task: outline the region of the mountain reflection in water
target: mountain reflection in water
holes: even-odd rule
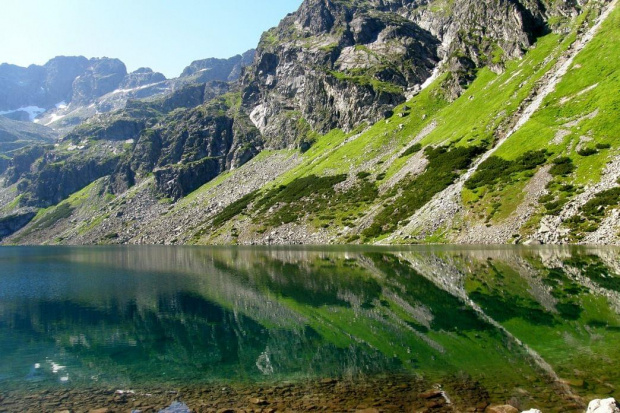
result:
[[[619,396],[620,376],[620,262],[617,249],[503,247],[491,249],[449,247],[389,248],[353,247],[278,248],[198,247],[20,247],[0,249],[0,385],[5,386],[132,386],[164,383],[257,382],[329,377],[356,378],[389,374],[409,374],[440,382],[450,377],[471,377],[499,399],[507,399],[522,391],[545,398]]]

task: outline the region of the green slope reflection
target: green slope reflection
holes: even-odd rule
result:
[[[474,381],[495,400],[515,398],[568,404],[595,396],[619,396],[620,376],[620,262],[617,249],[504,248],[491,250],[459,248],[203,248],[163,247],[88,248],[21,248],[0,248],[0,384],[4,386],[139,386],[218,382],[255,382],[328,377],[359,378],[380,374],[409,374],[449,387],[457,382]]]

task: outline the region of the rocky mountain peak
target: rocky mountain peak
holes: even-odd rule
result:
[[[73,83],[73,91],[72,102],[79,104],[91,101],[94,97],[98,97],[117,89],[127,74],[127,70],[125,64],[118,59],[105,58],[94,58],[90,60],[90,64],[86,71],[75,79]]]
[[[254,58],[255,50],[251,49],[241,55],[237,55],[227,59],[211,58],[194,61],[184,69],[180,76],[182,78],[195,77],[197,81],[203,82],[216,81],[234,81],[238,79],[241,73],[242,68],[251,64]]]
[[[140,68],[126,75],[124,79],[121,83],[119,87],[122,89],[130,89],[165,81],[166,77],[162,73],[156,72],[149,68]]]

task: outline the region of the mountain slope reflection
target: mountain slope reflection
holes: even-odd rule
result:
[[[618,249],[499,249],[487,251],[463,248],[231,248],[127,247],[123,248],[20,248],[0,250],[0,263],[4,271],[0,279],[0,380],[6,384],[67,382],[76,385],[138,385],[142,383],[291,380],[307,377],[352,377],[405,372],[440,382],[449,377],[472,377],[493,394],[509,397],[519,389],[547,399],[588,397],[593,394],[613,394],[620,384],[618,339],[620,335]]]

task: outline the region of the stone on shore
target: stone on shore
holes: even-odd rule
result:
[[[620,409],[615,399],[613,398],[609,398],[607,399],[598,399],[591,401],[588,406],[587,413],[620,413]]]

